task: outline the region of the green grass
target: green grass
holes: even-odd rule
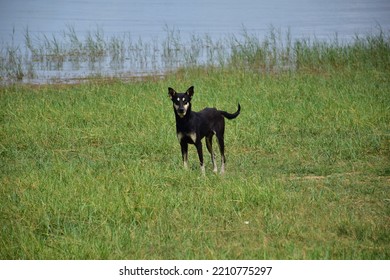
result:
[[[241,67],[199,67],[185,68],[166,75],[163,79],[150,77],[143,80],[130,82],[97,79],[76,85],[16,85],[0,88],[0,173],[0,259],[390,259],[390,83],[388,51],[358,51],[367,58],[354,60],[350,57],[340,64],[323,53],[344,57],[344,51],[329,52],[330,45],[321,52],[322,63],[310,58],[316,47],[307,45],[308,62],[294,71],[258,73],[256,64],[241,63]],[[179,145],[176,138],[173,110],[167,94],[167,86],[183,91],[191,85],[195,86],[194,111],[210,106],[234,112],[239,101],[243,111],[237,119],[227,122],[226,137],[227,166],[225,176],[213,175],[210,157],[206,154],[206,177],[202,177],[194,147],[190,147],[190,171],[183,170]]]

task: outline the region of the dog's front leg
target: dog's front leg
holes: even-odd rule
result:
[[[200,163],[200,167],[201,169],[202,175],[205,175],[205,170],[203,158],[203,154],[202,145],[201,141],[198,141],[195,145],[197,150]]]
[[[182,155],[183,164],[185,169],[188,169],[188,143],[184,142],[180,142]]]

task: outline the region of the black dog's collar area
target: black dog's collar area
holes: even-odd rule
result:
[[[183,140],[187,140],[185,141],[191,144],[195,144],[197,137],[195,132],[184,133],[181,132],[177,133],[177,137],[180,144],[182,141]]]

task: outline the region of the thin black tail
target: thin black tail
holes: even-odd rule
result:
[[[238,105],[238,109],[235,113],[231,114],[225,111],[219,111],[225,118],[229,119],[233,119],[237,117],[240,113],[241,108],[239,102]]]

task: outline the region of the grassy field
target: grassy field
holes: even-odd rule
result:
[[[152,77],[130,82],[98,79],[75,85],[15,85],[0,88],[0,168],[0,225],[0,259],[390,259],[390,67],[389,40],[381,44],[373,44],[359,52],[351,48],[334,49],[330,45],[314,46],[296,45],[294,57],[301,58],[296,70],[259,73],[260,64],[256,63],[256,51],[249,54],[238,52],[233,57],[241,57],[236,67],[195,67],[178,70],[162,78]],[[226,149],[227,163],[225,176],[214,175],[208,153],[206,159],[206,177],[201,176],[195,148],[189,147],[190,170],[183,170],[179,146],[175,133],[174,114],[167,92],[168,85],[182,92],[191,85],[196,86],[192,109],[197,110],[210,106],[233,112],[239,101],[243,110],[238,118],[226,123]],[[358,54],[354,61],[350,54]]]

